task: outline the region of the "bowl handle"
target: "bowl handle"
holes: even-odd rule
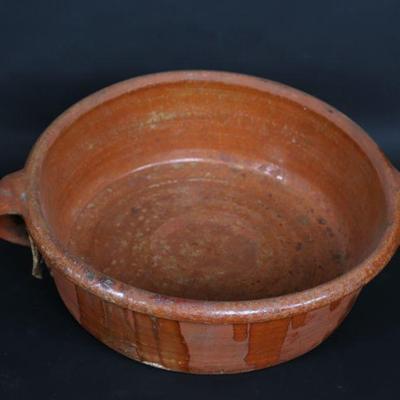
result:
[[[394,172],[396,180],[397,185],[396,186],[397,192],[397,196],[399,203],[400,201],[400,171],[393,167]],[[398,238],[398,246],[400,246],[400,233],[399,231]]]
[[[400,192],[400,171],[396,169],[395,168],[395,172],[398,184],[398,189]]]
[[[30,246],[30,241],[23,221],[24,215],[25,192],[24,189],[24,171],[20,170],[6,176],[0,180],[0,238],[4,239],[10,242],[26,246]]]

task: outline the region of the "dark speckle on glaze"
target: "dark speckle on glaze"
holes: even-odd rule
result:
[[[323,102],[288,87],[270,81],[236,74],[201,71],[178,71],[128,80],[96,93],[60,115],[33,149],[25,168],[0,180],[0,238],[29,246],[27,233],[13,213],[26,221],[32,245],[37,246],[49,266],[64,304],[78,322],[96,338],[124,355],[156,367],[194,373],[234,373],[263,368],[298,357],[321,343],[345,318],[362,288],[379,272],[398,247],[400,227],[400,177],[361,128]]]

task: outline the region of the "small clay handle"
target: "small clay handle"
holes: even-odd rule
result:
[[[395,175],[395,177],[397,181],[397,185],[398,197],[399,200],[397,201],[400,201],[400,171],[393,167]],[[400,231],[399,234],[398,241],[398,245],[400,248]]]
[[[396,169],[395,170],[395,171],[397,175],[397,179],[399,191],[400,191],[400,171]]]
[[[24,171],[20,170],[6,176],[0,180],[0,238],[4,239],[10,242],[22,245],[29,246],[30,244],[29,238],[23,221],[25,197],[24,186]]]

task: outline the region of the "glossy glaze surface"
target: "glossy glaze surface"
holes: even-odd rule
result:
[[[48,128],[35,146],[25,169],[0,181],[0,236],[23,245],[28,239],[10,214],[20,214],[25,219],[32,244],[40,250],[53,274],[58,289],[67,307],[82,326],[107,345],[131,358],[162,368],[195,373],[234,373],[267,367],[301,355],[323,341],[340,323],[347,314],[363,286],[382,269],[398,246],[400,237],[400,176],[360,128],[330,106],[294,89],[272,82],[236,74],[188,71],[158,74],[123,82],[90,96],[67,111]]]
[[[44,162],[41,186],[41,201],[54,233],[70,252],[109,276],[136,287],[167,295],[204,300],[249,300],[281,295],[307,289],[330,280],[356,265],[375,245],[387,224],[384,194],[377,175],[366,157],[337,126],[307,108],[279,97],[247,88],[215,82],[187,82],[162,84],[134,91],[104,104],[74,122],[53,144]]]
[[[207,374],[236,373],[268,367],[294,358],[317,346],[341,323],[351,309],[360,291],[353,293],[330,305],[287,318],[261,322],[234,324],[208,324],[196,322],[170,320],[135,312],[104,301],[75,285],[58,272],[54,271],[55,282],[62,298],[67,307],[81,325],[97,338],[115,350],[133,359],[161,368],[184,372]]]
[[[204,300],[245,300],[276,296],[308,288],[330,280],[345,271],[347,264],[347,244],[342,231],[346,229],[327,214],[324,204],[313,202],[306,193],[287,189],[280,181],[254,169],[245,168],[239,163],[212,162],[197,158],[150,166],[128,175],[105,188],[79,213],[68,242],[70,251],[77,254],[109,276],[140,288],[167,295]]]

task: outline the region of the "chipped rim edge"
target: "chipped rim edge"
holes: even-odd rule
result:
[[[218,71],[176,71],[156,73],[133,78],[114,84],[94,93],[73,105],[52,122],[36,142],[28,158],[25,169],[27,185],[26,224],[40,251],[51,266],[60,270],[74,283],[105,300],[135,311],[173,320],[199,321],[207,323],[244,323],[283,318],[324,306],[345,296],[361,288],[380,272],[388,262],[398,247],[400,238],[400,182],[398,173],[389,162],[372,139],[365,133],[363,129],[335,108],[320,100],[301,91],[277,82],[242,74]],[[51,233],[41,209],[39,188],[42,163],[48,151],[61,132],[81,116],[96,107],[126,93],[150,86],[185,81],[206,81],[250,88],[288,99],[324,117],[348,135],[368,158],[377,172],[386,197],[389,223],[374,251],[361,263],[337,278],[309,289],[281,296],[262,299],[238,301],[214,301],[179,298],[147,291],[110,278],[76,257],[65,252]]]

